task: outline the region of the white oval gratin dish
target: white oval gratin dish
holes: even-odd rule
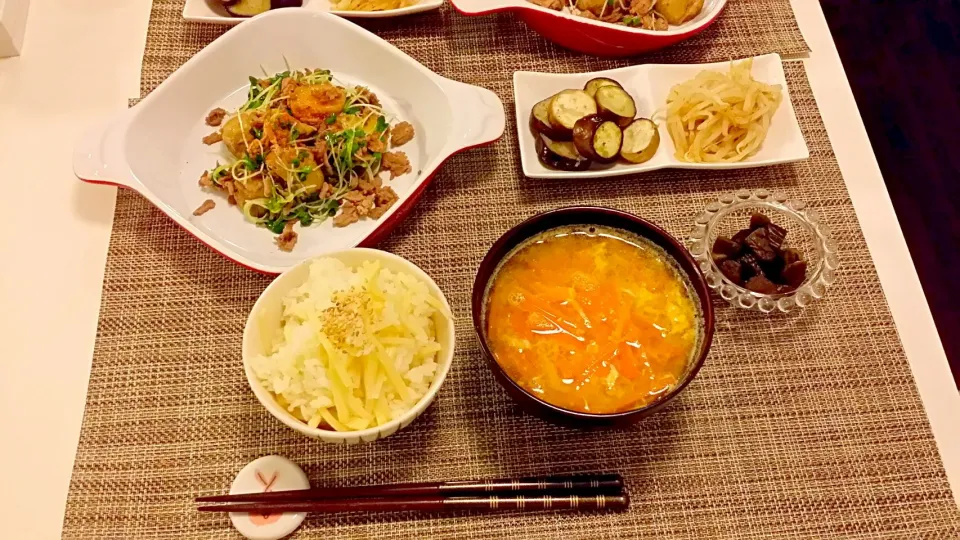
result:
[[[777,53],[753,57],[752,75],[755,79],[770,84],[779,84],[783,91],[783,99],[773,117],[765,140],[757,153],[743,161],[731,163],[695,163],[680,161],[675,156],[675,147],[664,122],[668,94],[673,86],[693,78],[703,70],[729,71],[730,62],[704,64],[646,64],[590,73],[570,74],[552,74],[517,71],[514,75],[514,87],[519,144],[523,172],[527,177],[549,179],[613,177],[667,168],[708,170],[749,168],[800,161],[809,158],[809,153],[791,102],[781,59]],[[659,124],[661,143],[654,157],[645,163],[633,164],[618,162],[608,165],[593,164],[589,169],[582,171],[562,171],[546,167],[537,158],[534,134],[529,125],[531,110],[536,103],[562,90],[570,88],[582,88],[587,81],[596,77],[608,77],[620,82],[636,103],[639,117],[651,118]]]
[[[134,189],[205,244],[243,266],[266,273],[278,274],[304,259],[361,245],[372,245],[405,217],[444,161],[457,152],[496,141],[504,134],[505,118],[502,102],[492,91],[440,77],[379,37],[337,16],[287,7],[249,19],[211,43],[175,72],[139,104],[87,133],[78,143],[74,152],[74,173],[83,181]],[[397,121],[406,120],[414,125],[417,135],[404,147],[413,171],[388,182],[400,198],[379,220],[366,219],[343,228],[333,228],[331,220],[305,228],[297,226],[299,237],[296,248],[290,253],[280,251],[274,242],[274,233],[250,223],[223,197],[200,188],[197,181],[204,170],[230,159],[222,144],[204,145],[200,139],[215,129],[204,124],[205,115],[216,106],[234,110],[245,101],[249,77],[291,69],[328,68],[340,82],[368,86]],[[218,206],[200,217],[191,214],[205,199],[213,199]]]
[[[276,333],[280,328],[284,297],[287,293],[303,284],[308,278],[311,259],[302,262],[279,276],[263,291],[251,310],[244,329],[242,344],[242,358],[247,381],[259,401],[276,418],[289,427],[308,436],[336,444],[355,444],[374,441],[391,435],[407,426],[426,410],[434,400],[452,364],[455,345],[455,327],[453,319],[438,314],[434,319],[440,350],[436,357],[437,370],[427,392],[413,407],[398,418],[379,426],[357,431],[340,432],[327,429],[313,428],[296,418],[279,404],[271,393],[262,386],[250,366],[251,359],[268,351]],[[336,259],[353,268],[358,267],[365,261],[375,261],[391,271],[407,273],[426,284],[429,291],[451,313],[449,304],[439,287],[428,274],[411,262],[394,254],[374,249],[355,248],[325,255]]]
[[[379,11],[351,11],[331,10],[331,0],[303,0],[303,9],[319,13],[331,13],[338,16],[350,18],[383,18],[396,17],[435,10],[442,6],[444,0],[420,0],[417,4],[403,8]],[[223,25],[235,25],[247,19],[230,16],[220,4],[219,0],[186,0],[182,14],[185,21],[200,22]]]

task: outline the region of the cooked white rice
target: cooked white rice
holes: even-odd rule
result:
[[[430,294],[426,284],[409,274],[381,268],[377,262],[366,262],[358,268],[351,268],[334,258],[320,258],[310,264],[309,277],[302,286],[289,292],[283,301],[280,335],[275,338],[270,354],[253,358],[251,367],[262,385],[276,396],[278,402],[295,416],[314,427],[332,428],[341,431],[359,430],[387,423],[412,408],[428,390],[437,369],[436,356],[439,351],[434,320],[435,315],[449,316],[442,304]]]

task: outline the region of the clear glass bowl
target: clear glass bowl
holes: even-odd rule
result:
[[[731,304],[737,307],[769,313],[777,310],[786,313],[802,309],[823,296],[836,278],[835,271],[839,264],[835,242],[830,239],[827,227],[819,221],[819,214],[801,201],[791,200],[782,194],[761,189],[754,191],[743,190],[720,196],[718,201],[709,203],[698,217],[687,241],[688,248],[704,274],[707,284]],[[751,291],[735,284],[722,274],[712,257],[712,246],[719,235],[731,237],[739,231],[748,227],[751,213],[761,212],[788,231],[784,246],[800,250],[808,266],[806,279],[802,285],[790,293],[764,294]]]

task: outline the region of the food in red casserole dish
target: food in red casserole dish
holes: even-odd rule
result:
[[[703,7],[705,0],[528,0],[543,7],[598,21],[652,30],[667,30],[671,24],[678,25],[691,20],[699,14]]]

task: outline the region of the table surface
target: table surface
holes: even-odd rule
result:
[[[923,286],[956,382],[960,389],[960,317],[960,288],[941,286],[954,280],[954,268],[960,267],[960,186],[955,175],[960,169],[960,153],[956,152],[956,126],[960,121],[960,103],[954,98],[960,78],[960,27],[960,2],[938,1],[914,3],[909,17],[904,17],[903,4],[894,2],[871,2],[869,9],[849,0],[820,0],[858,105],[914,263]],[[936,103],[938,122],[927,122],[924,113]]]
[[[7,204],[8,223],[23,223],[21,227],[8,227],[1,240],[7,263],[0,270],[3,297],[8,307],[2,315],[3,339],[13,351],[0,362],[0,412],[6,443],[0,446],[0,462],[6,465],[0,499],[0,523],[11,538],[58,539],[82,420],[96,330],[103,275],[115,201],[115,188],[81,184],[72,173],[72,144],[88,126],[125,109],[129,98],[138,97],[141,62],[151,0],[108,0],[68,3],[51,0],[32,0],[22,57],[0,60],[0,116],[6,129],[0,130],[0,160],[5,166],[4,181],[11,200],[28,201],[42,193],[45,205]],[[955,497],[960,506],[960,430],[956,429],[960,400],[919,281],[820,5],[816,0],[792,0],[796,17],[813,53],[803,62],[903,343]],[[55,73],[57,84],[48,82]]]

